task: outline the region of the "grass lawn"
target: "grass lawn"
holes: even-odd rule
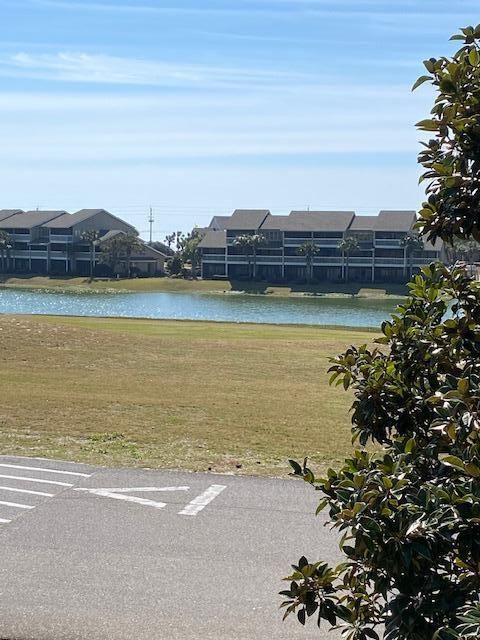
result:
[[[328,329],[324,328],[146,320],[15,316],[0,316],[2,363],[0,373],[2,400],[0,411],[0,451],[5,454],[54,457],[109,465],[113,464],[275,475],[287,473],[286,458],[309,456],[318,469],[342,458],[350,449],[349,414],[350,395],[327,385],[328,357],[337,354],[349,344],[370,342],[375,335],[367,330]]]
[[[137,292],[181,292],[226,293],[233,291],[243,291],[247,293],[280,296],[303,295],[352,295],[369,298],[383,298],[387,296],[397,297],[407,295],[407,289],[405,285],[397,284],[384,284],[334,283],[328,282],[311,285],[304,284],[292,285],[273,285],[262,282],[234,281],[224,280],[188,280],[172,278],[144,278],[113,280],[95,280],[91,282],[86,277],[63,277],[4,275],[0,275],[0,286],[15,288],[34,288],[76,291],[95,290],[111,290]]]

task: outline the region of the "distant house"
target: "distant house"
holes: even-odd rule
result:
[[[102,243],[115,234],[137,234],[136,228],[103,209],[83,209],[73,214],[62,211],[40,211],[0,210],[0,229],[6,231],[11,238],[12,244],[8,258],[8,270],[13,273],[66,274],[86,275],[90,273],[90,245],[81,238],[86,231],[97,231],[100,236],[95,257],[95,267],[100,270]],[[163,272],[166,256],[142,242],[142,248],[130,257],[130,265],[140,273],[151,275]]]
[[[230,216],[216,216],[199,244],[202,277],[207,278],[222,276],[232,278],[249,278],[249,258],[243,248],[236,245],[235,240],[239,235],[252,234],[262,234],[267,242],[257,252],[257,272],[259,278],[269,281],[305,281],[307,268],[306,259],[299,250],[305,242],[314,243],[317,247],[317,253],[313,258],[313,278],[319,281],[339,281],[345,278],[347,262],[349,280],[361,282],[404,282],[406,278],[406,264],[414,272],[431,261],[444,259],[445,255],[442,243],[432,244],[426,243],[423,250],[408,254],[403,242],[406,235],[416,233],[414,226],[416,216],[414,211],[380,211],[377,216],[358,216],[352,211],[292,211],[289,215],[277,216],[263,210],[237,210]],[[344,255],[338,245],[348,236],[357,239],[357,250],[350,255]]]

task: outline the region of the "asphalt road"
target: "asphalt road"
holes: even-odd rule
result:
[[[323,518],[313,516],[318,496],[310,487],[299,481],[141,470],[95,468],[84,465],[35,459],[0,457],[0,638],[11,640],[251,640],[337,637],[324,631],[319,633],[313,622],[304,629],[292,619],[281,623],[279,590],[285,587],[281,579],[301,554],[313,559],[339,559],[334,537],[323,525]]]

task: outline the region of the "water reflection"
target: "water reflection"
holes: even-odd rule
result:
[[[0,312],[12,314],[41,314],[64,315],[137,317],[167,319],[182,319],[285,324],[306,324],[375,327],[380,325],[395,308],[397,302],[393,300],[380,300],[349,298],[286,298],[262,296],[177,293],[103,293],[85,294],[3,289],[0,293]]]

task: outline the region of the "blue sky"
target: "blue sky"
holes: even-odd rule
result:
[[[422,59],[454,51],[447,38],[461,26],[480,23],[479,0],[137,0],[0,0],[0,207],[79,209],[83,207],[104,207],[130,220],[145,236],[148,206],[154,206],[156,238],[172,230],[207,224],[212,215],[228,213],[233,207],[269,208],[275,213],[285,213],[294,208],[353,209],[362,214],[375,213],[381,208],[417,208],[422,199],[416,162],[419,136],[412,125],[428,113],[433,95],[427,85],[412,95],[409,89],[422,70]]]

